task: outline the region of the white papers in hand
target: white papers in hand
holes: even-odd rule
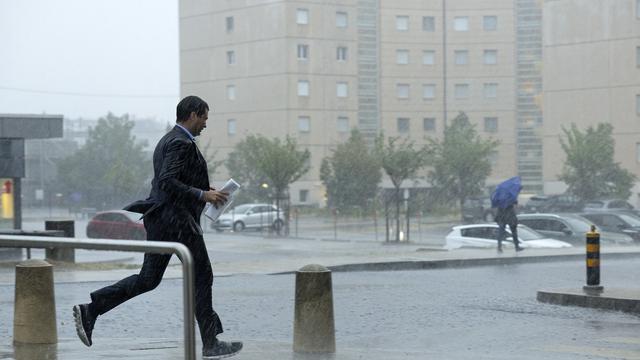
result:
[[[229,206],[233,200],[233,194],[240,188],[240,184],[233,180],[234,179],[229,179],[219,191],[228,193],[228,197],[226,202],[222,205],[217,208],[210,203],[207,203],[205,211],[205,215],[214,222]]]

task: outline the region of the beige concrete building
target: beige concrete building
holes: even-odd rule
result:
[[[493,160],[495,166],[489,182],[494,184],[517,173],[516,56],[516,2],[512,0],[447,0],[443,10],[443,1],[389,0],[338,0],[331,2],[316,0],[247,0],[225,1],[180,0],[181,95],[198,94],[212,105],[209,128],[204,134],[212,139],[223,158],[246,134],[257,133],[271,137],[294,136],[301,146],[311,150],[311,171],[291,188],[292,203],[323,204],[324,189],[319,179],[319,165],[335,145],[348,137],[350,128],[357,127],[370,136],[382,131],[388,136],[405,136],[423,144],[426,138],[442,136],[445,118],[452,119],[461,111],[465,112],[483,136],[498,138],[503,142]],[[227,174],[220,174],[218,181],[223,181]]]
[[[565,159],[559,140],[563,128],[575,123],[581,129],[602,122],[612,123],[614,130],[616,160],[624,167],[640,177],[640,0],[546,0],[544,7],[544,178],[546,193],[560,193],[566,189],[566,185],[557,179]],[[637,196],[631,201],[637,206]]]

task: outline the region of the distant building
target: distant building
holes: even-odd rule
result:
[[[301,146],[311,151],[311,171],[291,187],[291,201],[296,204],[323,204],[324,190],[318,176],[321,162],[337,144],[347,139],[351,128],[358,128],[371,139],[382,130],[386,136],[408,137],[420,144],[428,138],[441,137],[445,124],[463,110],[482,136],[500,139],[501,145],[492,158],[493,168],[489,185],[521,172],[525,189],[538,193],[542,188],[541,144],[535,128],[542,125],[541,113],[533,101],[541,92],[540,65],[541,53],[540,2],[536,0],[451,0],[443,1],[373,0],[349,0],[337,2],[299,1],[215,2],[200,0],[181,0],[180,8],[181,95],[198,94],[212,105],[210,121],[218,131],[206,131],[203,136],[211,138],[223,157],[249,133],[258,133],[270,137],[294,136]],[[218,181],[224,180],[227,174],[219,173]]]
[[[566,189],[566,185],[558,180],[565,158],[558,139],[562,134],[562,128],[574,123],[581,129],[602,122],[610,123],[614,126],[615,161],[620,162],[623,167],[640,177],[640,0],[564,0],[544,2],[544,159],[544,185],[546,193],[560,193]],[[638,199],[632,199],[636,205]]]

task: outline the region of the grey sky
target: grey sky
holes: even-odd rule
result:
[[[154,117],[161,121],[172,121],[175,117],[175,105],[178,100],[179,92],[178,0],[110,0],[106,1],[84,0],[0,0],[0,113],[36,113],[59,114],[72,118],[80,117],[96,118],[111,111],[118,115],[128,113],[136,117]]]

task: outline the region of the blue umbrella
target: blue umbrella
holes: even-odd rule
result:
[[[519,176],[515,176],[497,185],[496,190],[492,193],[491,198],[492,207],[497,208],[505,208],[516,203],[520,192],[522,188],[521,183],[521,179]]]

